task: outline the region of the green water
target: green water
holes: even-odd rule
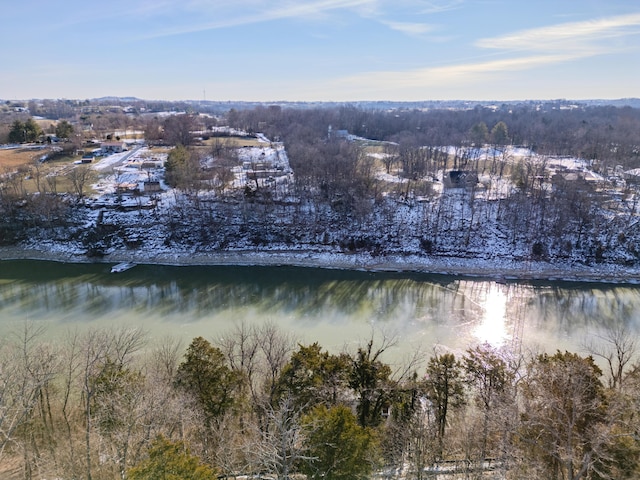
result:
[[[4,335],[28,321],[44,325],[53,339],[70,329],[113,326],[142,327],[152,339],[173,335],[188,341],[198,335],[213,339],[227,334],[239,323],[260,325],[270,322],[295,335],[304,343],[317,341],[325,348],[336,351],[362,343],[374,335],[379,338],[383,335],[397,339],[396,355],[419,349],[428,353],[436,346],[458,351],[481,342],[535,350],[569,349],[580,352],[586,341],[597,337],[605,326],[625,325],[634,332],[640,328],[640,287],[549,282],[498,284],[492,281],[463,279],[449,276],[379,273],[285,267],[179,267],[141,265],[122,273],[112,275],[108,264],[70,264],[40,261],[0,261],[0,335]]]

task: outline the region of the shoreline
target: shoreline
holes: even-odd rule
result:
[[[166,252],[150,255],[134,251],[119,251],[95,258],[89,258],[82,254],[60,251],[52,251],[15,247],[0,247],[0,260],[37,260],[70,263],[88,263],[111,264],[126,262],[141,264],[176,266],[283,266],[395,273],[414,273],[453,276],[498,281],[556,281],[640,285],[640,268],[627,267],[618,265],[602,264],[596,266],[567,264],[555,264],[544,261],[527,261],[508,259],[486,259],[429,256],[401,255],[372,256],[368,254],[335,253],[293,250],[264,251],[188,252]]]

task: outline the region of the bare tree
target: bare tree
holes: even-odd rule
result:
[[[14,197],[19,199],[26,197],[27,193],[25,183],[25,179],[29,171],[28,165],[22,165],[17,168],[17,170],[4,166],[2,175],[3,181],[7,186],[7,192],[11,194]]]
[[[136,436],[140,421],[147,413],[144,408],[145,399],[147,395],[144,375],[139,371],[126,367],[117,361],[107,359],[104,367],[99,374],[93,381],[95,385],[94,400],[92,408],[92,416],[100,437],[100,450],[103,457],[109,459],[101,461],[103,470],[114,468],[120,478],[125,478],[129,462],[130,450]]]
[[[22,330],[0,341],[0,459],[7,445],[17,441],[17,429],[25,425],[42,394],[42,390],[53,378],[56,367],[53,352],[44,345],[39,344],[45,330],[28,323]],[[28,458],[26,449],[31,443],[30,439],[23,439],[24,455]],[[30,479],[30,462],[25,462],[25,477]],[[26,427],[24,434],[29,434]]]
[[[30,174],[34,181],[36,186],[37,191],[40,193],[45,193],[44,186],[42,181],[44,172],[43,165],[38,158],[32,162],[30,170]]]
[[[488,344],[484,344],[473,348],[469,348],[463,358],[463,366],[468,383],[475,394],[477,402],[483,414],[480,458],[481,464],[487,458],[491,425],[490,421],[496,408],[504,403],[511,389],[513,378],[513,373],[501,355]]]
[[[260,351],[259,344],[260,340],[255,328],[248,325],[245,321],[236,325],[234,329],[225,335],[218,341],[218,345],[225,355],[230,366],[234,370],[241,373],[245,381],[242,388],[248,388],[254,405],[261,402],[258,381],[256,376],[260,361],[263,360],[259,356]]]
[[[144,124],[144,138],[149,144],[153,144],[160,141],[162,138],[162,126],[160,122],[156,117],[152,117],[147,120]]]
[[[232,369],[240,374],[243,379],[241,396],[250,401],[252,418],[240,418],[241,424],[258,425],[259,429],[265,430],[268,426],[268,415],[278,404],[278,397],[277,384],[281,371],[287,362],[296,343],[294,337],[289,333],[283,331],[273,323],[266,323],[260,326],[251,326],[243,322],[222,337],[218,344]]]
[[[393,166],[398,162],[398,145],[394,143],[386,142],[383,148],[383,153],[381,159],[384,166],[387,174],[390,174]]]
[[[159,340],[153,347],[151,351],[151,362],[149,367],[150,371],[154,378],[159,378],[169,384],[172,383],[175,377],[183,348],[183,342],[177,338],[168,336]]]
[[[77,195],[78,201],[82,201],[85,193],[85,189],[95,176],[93,171],[90,167],[86,166],[79,166],[70,170],[66,175],[68,179],[71,183],[75,194]]]
[[[638,339],[636,334],[631,332],[625,325],[621,324],[607,326],[602,334],[596,335],[596,339],[588,342],[585,346],[586,350],[593,356],[602,360],[605,364],[607,368],[608,378],[608,387],[620,390],[623,386],[623,381],[625,377],[625,370],[636,355],[638,350]]]
[[[105,373],[113,361],[120,365],[125,365],[131,358],[143,345],[144,333],[139,330],[118,329],[114,332],[103,330],[90,330],[80,339],[79,350],[80,369],[78,378],[82,394],[85,431],[84,439],[85,469],[86,479],[91,480],[93,467],[92,444],[94,414],[93,409],[95,405],[94,397],[98,391],[96,379]]]
[[[169,116],[164,123],[164,138],[166,142],[172,145],[182,145],[186,147],[192,145],[194,136],[193,132],[197,126],[194,115],[184,114]]]
[[[520,439],[524,448],[523,452],[532,464],[539,463],[544,478],[576,480],[591,478],[598,464],[606,455],[606,446],[612,437],[610,428],[606,421],[606,404],[605,391],[599,379],[601,372],[591,357],[584,358],[568,352],[552,355],[540,355],[531,365],[523,386],[524,413]]]
[[[249,445],[256,464],[260,466],[260,470],[275,474],[279,480],[288,480],[296,465],[301,461],[311,460],[304,453],[303,431],[300,421],[301,412],[295,409],[293,399],[285,398],[275,406],[269,406],[267,410],[267,428],[254,432],[257,442]]]
[[[58,181],[58,177],[56,173],[54,172],[49,172],[45,177],[45,181],[46,185],[49,189],[50,193],[57,194]]]
[[[277,381],[281,371],[286,364],[296,344],[296,338],[292,333],[281,330],[276,324],[268,322],[261,326],[257,331],[260,342],[260,349],[264,359],[261,370],[263,380],[262,389],[268,404],[273,405],[277,395]]]

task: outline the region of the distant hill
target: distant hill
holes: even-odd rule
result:
[[[621,107],[628,106],[634,108],[640,108],[640,98],[626,98],[622,99],[600,100],[583,100],[579,103],[584,103],[588,105],[603,106],[609,105],[617,107]]]
[[[147,104],[149,109],[153,109],[153,105],[159,105],[163,108],[168,108],[173,105],[178,105],[180,109],[190,105],[196,110],[220,111],[252,109],[259,106],[269,106],[276,105],[285,108],[310,109],[315,108],[330,108],[350,106],[366,110],[469,110],[479,107],[492,109],[496,111],[524,105],[536,107],[542,107],[546,110],[563,109],[592,106],[604,106],[640,108],[640,98],[602,99],[548,99],[502,100],[446,100],[398,101],[373,100],[369,101],[338,102],[290,101],[283,100],[264,102],[233,100],[173,100],[143,99],[131,96],[120,97],[116,96],[104,96],[87,100],[96,104]],[[0,103],[8,104],[16,102],[25,104],[30,101],[39,101],[43,99],[17,100],[4,100],[0,99]],[[63,100],[57,99],[66,103],[80,102],[84,100]]]
[[[145,100],[135,97],[126,97],[108,96],[104,96],[106,97],[94,98],[89,101],[104,102],[134,102],[143,101]]]

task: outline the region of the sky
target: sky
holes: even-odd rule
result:
[[[160,0],[61,1],[21,0],[5,2],[0,11],[0,99],[62,98],[81,99],[109,96],[131,96],[152,100],[279,101],[365,101],[597,99],[640,97],[640,0]]]

